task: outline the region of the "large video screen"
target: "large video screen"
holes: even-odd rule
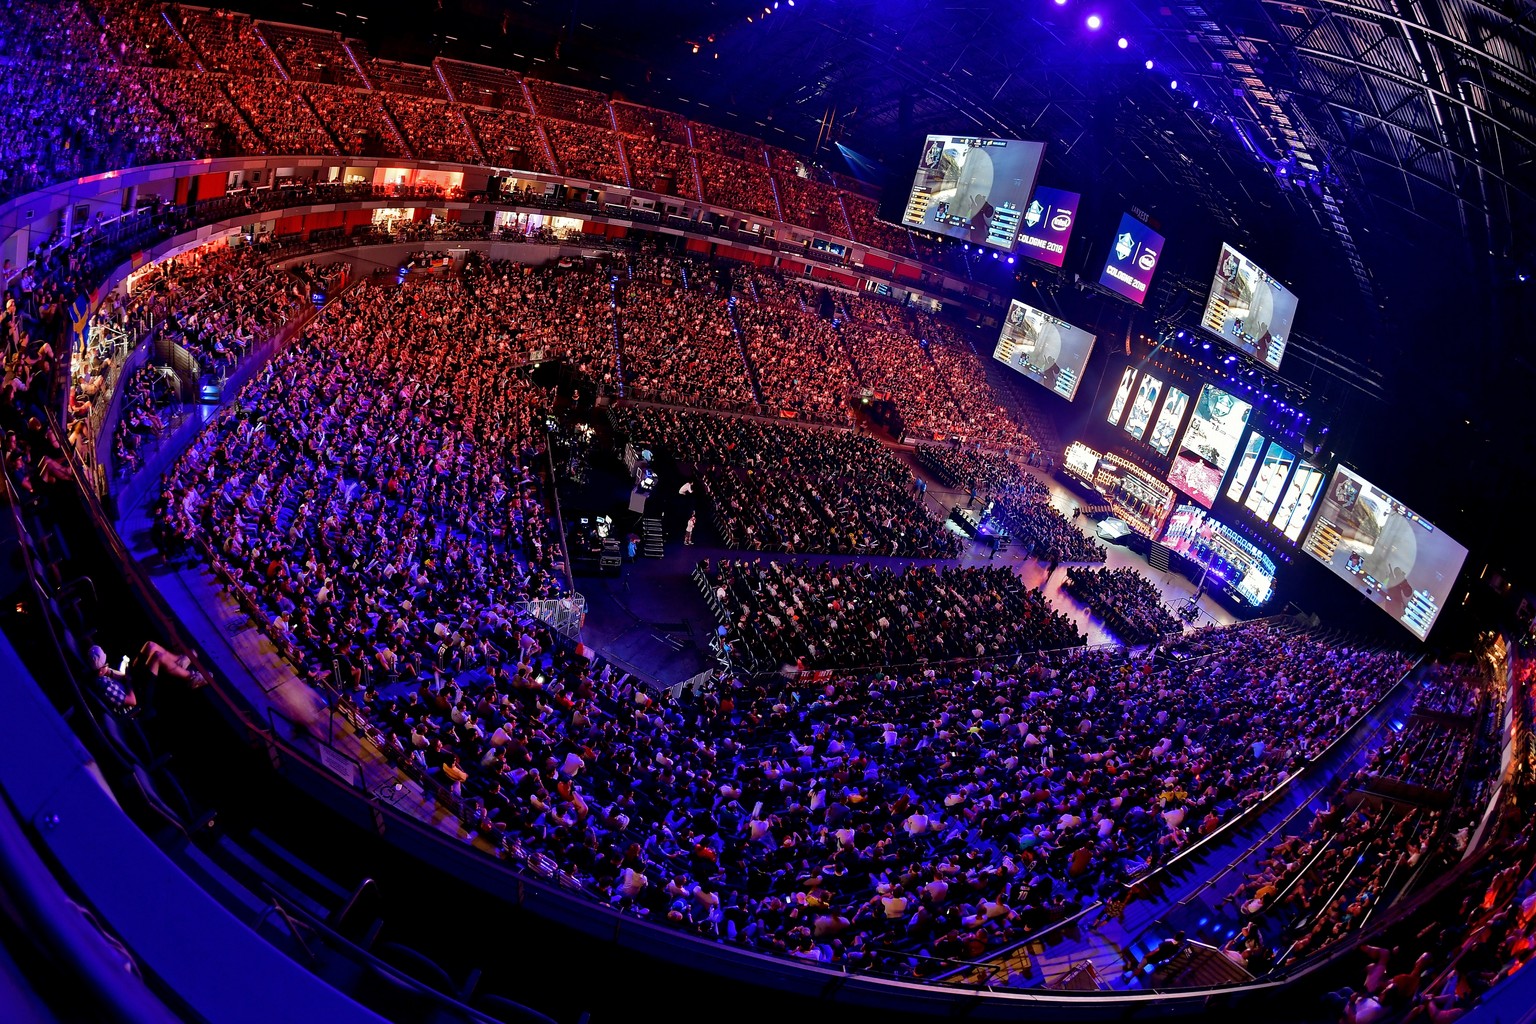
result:
[[[1118,425],[1127,403],[1138,372],[1134,367],[1127,367],[1123,372],[1122,378],[1114,398],[1107,417],[1109,423]]]
[[[1149,374],[1144,374],[1137,390],[1136,398],[1127,417],[1124,428],[1134,439],[1141,439],[1150,420],[1162,387],[1162,382]]]
[[[1202,388],[1200,395],[1181,443],[1181,447],[1199,456],[1225,474],[1245,430],[1251,410],[1251,405],[1216,387],[1206,383]]]
[[[1206,509],[1213,507],[1223,475],[1222,471],[1182,448],[1176,455],[1167,477],[1168,483],[1189,496]]]
[[[1260,520],[1268,521],[1277,507],[1295,461],[1295,454],[1272,441],[1265,453],[1263,461],[1244,505]]]
[[[1203,386],[1167,478],[1168,482],[1206,508],[1211,508],[1246,428],[1251,406],[1226,392],[1207,384]],[[1245,480],[1254,465],[1246,458],[1240,474]],[[1259,455],[1256,450],[1252,453],[1255,461]]]
[[[1171,387],[1166,392],[1163,406],[1149,442],[1153,449],[1160,455],[1164,456],[1168,455],[1189,402],[1189,396],[1179,388]]]
[[[1101,285],[1118,294],[1139,304],[1144,302],[1163,249],[1165,238],[1150,227],[1128,213],[1123,215],[1118,229],[1113,239],[1100,280]]]
[[[1202,327],[1244,353],[1276,370],[1280,366],[1297,308],[1297,297],[1236,249],[1223,244],[1202,319]]]
[[[1237,470],[1233,473],[1226,492],[1228,499],[1239,502],[1252,476],[1267,439],[1261,434],[1254,432],[1250,436],[1242,456],[1239,461]]]
[[[1042,186],[1036,189],[1024,213],[1017,241],[1022,253],[1036,260],[1058,268],[1063,266],[1067,247],[1081,196],[1077,194]]]
[[[1071,401],[1075,398],[1084,368],[1095,343],[1095,335],[1065,322],[1019,300],[1012,300],[994,354],[994,358]]]
[[[1314,506],[1324,478],[1324,472],[1304,459],[1298,463],[1291,483],[1283,500],[1272,521],[1273,525],[1278,529],[1293,543],[1297,541]]]
[[[1468,553],[1466,548],[1350,469],[1340,465],[1321,496],[1317,515],[1302,548],[1340,577],[1362,587],[1367,596],[1422,641],[1426,638],[1447,600]]]
[[[1044,143],[958,136],[929,135],[926,139],[902,221],[904,225],[1011,252],[1037,179]]]

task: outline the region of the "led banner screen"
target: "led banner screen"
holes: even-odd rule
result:
[[[1018,300],[1012,300],[994,354],[994,358],[1069,400],[1075,399],[1082,373],[1094,345],[1096,336]]]
[[[1297,308],[1297,297],[1236,249],[1223,244],[1202,319],[1202,327],[1243,353],[1275,369],[1280,366]]]
[[[1467,554],[1467,549],[1351,470],[1340,465],[1323,492],[1316,518],[1302,548],[1340,577],[1363,588],[1368,597],[1417,637],[1424,641],[1448,598]]]
[[[1118,388],[1107,418],[1110,424],[1118,425],[1127,404],[1138,371],[1132,367],[1128,367],[1123,372],[1122,379]]]
[[[1144,302],[1164,246],[1164,237],[1128,213],[1123,216],[1113,239],[1099,283],[1119,295],[1139,304]]]
[[[1079,193],[1073,193],[1042,186],[1036,189],[1023,215],[1017,240],[1019,251],[1031,258],[1058,268],[1063,266],[1067,247],[1081,197]]]
[[[1260,607],[1269,601],[1275,590],[1276,565],[1271,558],[1231,527],[1207,515],[1203,510],[1187,504],[1178,507],[1169,519],[1163,541],[1170,549],[1207,568],[1218,585],[1229,590],[1251,606]]]
[[[1158,454],[1165,456],[1169,453],[1181,422],[1189,403],[1189,396],[1178,388],[1170,387],[1166,393],[1163,406],[1152,434],[1148,442]]]
[[[1138,388],[1136,398],[1127,417],[1124,430],[1138,441],[1142,438],[1155,406],[1163,383],[1149,374],[1144,374]]]
[[[1012,251],[1033,192],[1044,148],[1044,143],[976,137],[928,135],[924,145],[902,221],[903,225],[1006,251]]]

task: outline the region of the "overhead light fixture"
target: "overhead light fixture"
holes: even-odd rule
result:
[[[1178,81],[1175,79],[1170,81],[1170,87],[1173,91],[1178,89]]]
[[[1101,16],[1095,13],[1088,16],[1086,20],[1086,24],[1089,29],[1095,31],[1102,27],[1103,22]]]
[[[1129,43],[1127,37],[1120,37],[1117,41],[1118,48],[1123,50],[1128,48]]]
[[[1152,70],[1154,67],[1154,61],[1150,59],[1147,59],[1144,64],[1144,67],[1148,70]]]

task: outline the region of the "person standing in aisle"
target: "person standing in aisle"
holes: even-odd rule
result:
[[[693,546],[693,535],[696,524],[696,513],[691,513],[689,518],[685,527],[684,542],[685,546]]]

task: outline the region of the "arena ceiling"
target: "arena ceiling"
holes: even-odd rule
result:
[[[970,131],[1048,141],[1041,182],[1085,193],[1086,213],[1107,219],[1132,206],[1153,216],[1169,239],[1158,315],[1176,315],[1208,278],[1219,242],[1232,241],[1293,286],[1304,304],[1283,374],[1328,401],[1341,447],[1399,493],[1423,492],[1424,463],[1454,458],[1462,485],[1442,494],[1441,522],[1475,522],[1476,509],[1518,502],[1536,467],[1524,411],[1536,372],[1523,347],[1524,327],[1536,314],[1527,280],[1536,269],[1536,0],[1208,0],[1164,5],[1156,0],[727,0],[643,4],[613,0],[350,0],[324,4],[280,0],[237,4],[251,13],[359,34],[382,56],[424,61],[443,54],[588,86],[741,130],[902,193],[924,133]]]

